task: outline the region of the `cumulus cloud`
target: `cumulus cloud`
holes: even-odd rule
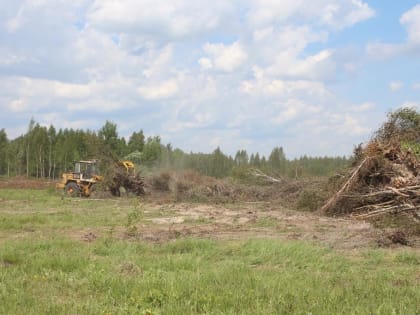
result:
[[[416,45],[420,44],[420,4],[419,4],[414,7],[408,11],[403,14],[400,20],[401,24],[405,26],[407,30],[408,34],[408,39],[409,43],[416,44]]]
[[[291,77],[305,78],[315,80],[324,80],[334,76],[336,65],[332,57],[333,55],[333,50],[323,50],[304,59],[299,59],[285,55],[284,58],[279,57],[274,65],[267,68],[266,71],[269,75],[285,75]]]
[[[209,2],[186,0],[127,0],[21,1],[3,0],[8,3],[0,13],[0,90],[1,118],[8,123],[4,117],[21,116],[19,123],[25,127],[31,116],[45,124],[52,123],[58,127],[99,128],[107,118],[117,122],[123,136],[142,128],[146,133],[162,135],[163,139],[186,150],[208,151],[219,145],[229,153],[242,147],[266,154],[274,146],[283,145],[292,157],[302,153],[319,154],[334,154],[348,151],[354,141],[367,133],[372,123],[365,118],[377,108],[371,103],[344,106],[329,82],[342,77],[342,69],[357,73],[357,65],[352,56],[344,58],[336,48],[331,47],[329,39],[347,28],[374,16],[374,10],[362,0],[283,0],[254,0],[234,1],[216,0]],[[415,16],[407,15],[401,22],[411,34],[417,33]],[[11,124],[3,126],[12,131]],[[346,140],[337,139],[337,133]]]
[[[370,43],[366,46],[366,50],[369,55],[374,58],[389,58],[404,54],[413,53],[418,53],[420,50],[420,5],[417,5],[412,8],[403,14],[400,19],[400,23],[405,27],[407,34],[407,38],[405,42],[395,44],[380,42],[374,42]]]
[[[223,71],[227,72],[231,72],[235,70],[239,67],[245,62],[247,58],[247,54],[245,50],[242,45],[237,42],[230,45],[228,45],[217,43],[219,44],[214,44],[206,43],[203,49],[210,58],[201,58],[199,62],[203,66],[207,68],[212,68]]]
[[[315,114],[320,112],[322,108],[310,105],[299,99],[292,98],[287,100],[284,104],[279,104],[273,108],[275,112],[270,120],[273,124],[277,125],[281,125],[296,119],[299,117],[301,118],[304,116]]]
[[[175,95],[177,93],[178,89],[178,85],[176,81],[177,80],[168,80],[157,84],[141,86],[138,89],[139,94],[146,99],[151,100],[156,100],[161,99],[168,98]]]
[[[374,16],[375,12],[368,4],[360,0],[343,0],[339,1],[323,0],[306,1],[298,0],[275,1],[271,0],[259,0],[257,1],[249,1],[251,6],[247,18],[252,25],[259,27],[276,23],[287,22],[292,18],[297,16],[303,18],[313,20],[331,27],[335,29],[339,29],[351,26],[357,23],[370,18]]]
[[[368,44],[367,43],[366,50],[367,54],[373,58],[386,59],[391,58],[405,53],[409,50],[408,49],[407,45],[403,44],[391,44],[379,42],[373,42]]]
[[[8,108],[13,112],[23,112],[28,110],[29,108],[28,104],[23,100],[21,99],[15,99],[17,100],[13,100],[8,104]]]
[[[337,124],[337,130],[342,134],[349,134],[355,136],[367,135],[371,130],[372,129],[361,124],[360,120],[347,114],[342,117],[338,120],[339,124]]]
[[[13,100],[8,107],[14,111],[21,111],[29,109],[34,110],[42,108],[47,108],[54,99],[71,99],[75,100],[80,99],[84,99],[90,96],[90,87],[88,86],[77,84],[70,84],[57,81],[53,81],[40,79],[22,78],[12,78],[12,81],[15,85],[15,93],[21,98],[18,100]]]
[[[359,112],[361,113],[369,111],[375,109],[376,105],[375,103],[371,102],[365,102],[359,105],[355,105],[351,106],[351,110],[355,112]]]
[[[256,80],[247,81],[243,81],[241,85],[240,90],[245,93],[256,96],[258,95],[279,96],[287,97],[295,95],[301,95],[301,94],[312,97],[316,97],[321,98],[330,95],[330,93],[322,82],[317,82],[305,80],[274,80],[266,79],[262,77],[256,77]]]
[[[401,90],[401,89],[403,86],[404,85],[403,82],[399,81],[393,81],[389,83],[389,89],[394,92]]]
[[[215,29],[222,26],[224,22],[232,11],[232,6],[228,1],[220,0],[212,1],[211,5],[202,5],[200,1],[174,0],[169,2],[164,0],[122,0],[118,1],[110,0],[96,0],[91,7],[87,16],[89,24],[93,27],[101,29],[108,32],[140,34],[145,37],[152,38],[161,37],[173,39],[180,39],[210,32]]]
[[[211,69],[213,67],[213,63],[212,63],[211,59],[205,57],[198,59],[198,62],[203,70]]]
[[[118,110],[127,109],[127,106],[117,101],[108,100],[100,98],[95,99],[83,100],[75,101],[71,100],[67,102],[66,109],[70,112],[91,112],[92,110],[110,113]]]
[[[420,102],[416,101],[407,101],[405,102],[398,107],[402,108],[413,108],[420,109]]]

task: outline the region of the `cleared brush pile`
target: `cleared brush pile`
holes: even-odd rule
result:
[[[171,201],[188,202],[232,203],[237,202],[261,202],[270,203],[293,209],[298,207],[303,193],[315,191],[321,184],[319,179],[304,180],[299,181],[293,180],[279,180],[279,182],[271,182],[263,184],[249,183],[241,183],[231,178],[219,179],[212,177],[206,176],[194,171],[163,171],[146,178],[146,184],[148,195],[155,199],[159,197],[163,199],[170,199]],[[304,210],[313,211],[311,207],[306,204],[301,206]]]
[[[183,171],[181,172],[165,171],[147,178],[147,186],[152,194],[161,193],[169,193],[171,197],[178,201],[204,201],[227,202],[231,202],[239,199],[242,193],[239,188],[224,180],[202,175],[194,171]]]
[[[365,147],[359,146],[355,151],[355,167],[348,175],[340,189],[328,201],[319,211],[324,214],[334,215],[341,214],[350,214],[354,217],[365,219],[388,215],[395,215],[409,217],[411,221],[417,225],[420,219],[420,114],[414,110],[405,108],[390,114],[387,121],[375,134],[373,138]]]
[[[127,168],[120,160],[116,162],[111,162],[105,163],[106,167],[103,171],[104,176],[104,180],[99,184],[102,186],[102,190],[109,190],[113,196],[120,196],[122,189],[129,193],[133,193],[138,196],[145,194],[144,188],[145,184],[142,176],[131,167]]]
[[[144,190],[144,182],[142,177],[138,174],[131,174],[127,173],[124,169],[116,168],[113,176],[109,184],[109,188],[112,194],[118,196],[120,195],[120,187],[124,188],[128,192],[134,193],[136,196],[144,195],[145,191]]]

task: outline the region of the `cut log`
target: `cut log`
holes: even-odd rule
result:
[[[352,174],[348,180],[336,194],[331,198],[328,201],[325,205],[318,210],[318,213],[323,214],[327,213],[331,208],[335,206],[338,201],[345,192],[349,190],[354,183],[358,179],[358,175],[360,171],[365,164],[370,158],[368,157],[366,158],[365,158],[353,172]]]

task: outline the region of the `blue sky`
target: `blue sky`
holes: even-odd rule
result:
[[[12,139],[24,133],[31,118],[46,126],[52,124],[57,128],[77,128],[97,130],[108,120],[117,123],[119,134],[126,137],[141,129],[148,135],[160,135],[164,142],[187,151],[212,152],[217,146],[232,155],[239,149],[268,154],[274,146],[282,146],[290,159],[302,155],[350,155],[355,145],[367,140],[385,119],[386,113],[402,106],[420,108],[420,4],[416,1],[312,0],[216,0],[210,1],[170,0],[0,0],[0,125]]]

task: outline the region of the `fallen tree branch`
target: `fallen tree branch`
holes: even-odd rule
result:
[[[388,187],[388,189],[389,189],[396,194],[402,197],[404,197],[409,198],[410,196],[406,194],[405,194],[397,189],[393,187]]]
[[[374,207],[375,208],[382,207],[393,204],[395,202],[392,200],[388,201],[382,203],[376,204],[371,204],[365,205],[354,209],[357,210],[361,210],[370,208]]]
[[[393,195],[395,194],[400,196],[409,198],[411,196],[405,193],[410,193],[415,196],[420,196],[420,190],[418,190],[420,186],[412,186],[410,187],[406,187],[399,189],[392,187],[387,187],[387,189],[370,193],[368,194],[361,195],[357,195],[358,198],[363,198],[372,197],[391,194]]]
[[[359,173],[361,169],[364,165],[370,158],[368,157],[366,158],[365,158],[353,172],[349,179],[348,180],[336,194],[331,198],[328,201],[320,210],[318,210],[319,213],[324,214],[328,212],[328,210],[334,206],[340,198],[342,194],[348,190],[352,185],[355,180],[356,180]]]
[[[397,205],[390,207],[384,208],[377,210],[371,211],[366,213],[358,214],[352,214],[351,217],[357,219],[365,219],[373,217],[391,213],[394,214],[404,212],[409,212],[413,211],[415,214],[416,210],[420,209],[420,206],[414,206],[406,204],[401,204],[403,205]]]
[[[280,183],[284,180],[276,178],[268,175],[262,172],[261,170],[257,169],[252,169],[254,177],[260,177],[266,179],[268,181],[275,183]]]

